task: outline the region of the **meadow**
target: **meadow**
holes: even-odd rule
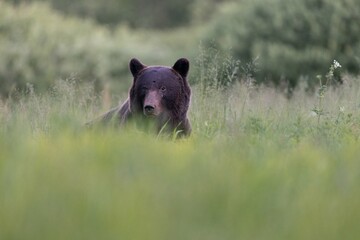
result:
[[[0,101],[0,239],[228,239],[358,239],[360,235],[357,225],[360,219],[360,173],[360,111],[360,78],[347,76],[340,87],[319,87],[318,95],[307,93],[303,87],[297,88],[290,99],[279,89],[253,84],[252,80],[239,82],[227,89],[204,88],[201,84],[193,86],[192,102],[189,114],[194,131],[189,139],[175,140],[144,133],[137,128],[119,129],[86,129],[83,124],[106,111],[109,106],[116,105],[118,100],[126,98],[126,92],[113,97],[96,93],[91,85],[80,85],[73,79],[57,81],[51,89],[42,93],[36,93],[30,84],[25,92],[14,93],[13,97]]]
[[[360,239],[360,171],[360,44],[360,0],[304,0],[300,1],[274,0],[173,0],[152,2],[143,0],[62,0],[0,0],[0,240],[76,239],[217,240],[250,239],[263,240]],[[193,130],[190,138],[176,140],[170,137],[145,133],[134,125],[122,130],[110,127],[89,129],[84,125],[126,99],[131,82],[128,63],[134,56],[149,65],[170,65],[180,57],[187,57],[191,63],[189,79],[193,91],[189,115]]]

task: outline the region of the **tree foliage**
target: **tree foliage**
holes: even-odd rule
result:
[[[121,84],[127,87],[129,82],[128,63],[132,57],[139,57],[145,62],[156,63],[166,58],[168,51],[165,46],[154,49],[154,44],[148,35],[135,34],[125,27],[120,26],[112,31],[97,25],[89,20],[85,21],[57,14],[44,4],[21,5],[17,8],[0,1],[0,96],[6,96],[12,91],[25,89],[28,84],[32,85],[39,90],[47,90],[55,80],[62,78],[75,77],[84,81],[94,82],[98,89],[105,82],[113,83],[121,88]]]
[[[160,29],[180,26],[186,24],[190,21],[192,1],[190,0],[169,0],[165,1],[159,0],[154,0],[150,1],[144,0],[105,0],[101,1],[95,0],[60,0],[6,0],[10,2],[17,3],[43,1],[51,4],[53,8],[63,13],[75,16],[79,16],[93,19],[102,24],[115,25],[121,23],[127,23],[130,27],[139,28],[151,28]]]
[[[338,60],[346,71],[353,73],[359,73],[360,39],[360,1],[356,0],[243,0],[238,2],[224,5],[210,25],[210,29],[207,33],[208,42],[216,42],[221,49],[231,49],[237,57],[247,61],[259,57],[259,64],[258,81],[272,81],[278,84],[285,79],[292,87],[297,84],[299,77],[306,77],[310,86],[317,83],[316,75],[325,73],[334,59]]]
[[[22,89],[29,83],[45,90],[54,80],[75,74],[85,81],[95,81],[98,85],[105,81],[117,84],[124,76],[129,77],[127,67],[130,58],[138,56],[144,63],[155,64],[172,64],[174,60],[180,57],[187,57],[200,66],[193,68],[190,80],[194,83],[213,85],[217,88],[230,86],[240,78],[249,79],[279,85],[285,83],[291,89],[297,85],[300,79],[306,79],[309,87],[313,87],[318,84],[317,74],[325,75],[334,59],[342,65],[342,72],[358,74],[360,70],[360,1],[354,0],[199,0],[191,2],[187,0],[155,1],[133,0],[105,0],[100,2],[93,0],[64,1],[46,0],[7,0],[0,3],[0,95],[6,95],[13,89],[18,88]],[[256,74],[246,63],[256,63]],[[223,78],[228,73],[232,78]],[[198,49],[200,41],[203,49]],[[15,7],[8,2],[20,5]],[[37,2],[48,2],[44,5]]]

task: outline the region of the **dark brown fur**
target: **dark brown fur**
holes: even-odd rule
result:
[[[140,120],[142,122],[149,122],[154,123],[157,132],[164,131],[171,133],[177,132],[179,136],[189,136],[191,131],[191,126],[187,116],[187,112],[189,107],[191,91],[187,81],[187,76],[189,68],[189,63],[187,59],[182,58],[177,60],[173,67],[157,66],[146,66],[136,59],[132,59],[129,64],[130,70],[134,78],[132,86],[129,91],[129,97],[123,104],[113,109],[106,113],[101,117],[100,121],[106,123],[113,121],[120,126],[124,125],[132,119]]]

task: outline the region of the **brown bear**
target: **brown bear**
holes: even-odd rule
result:
[[[115,120],[115,124],[122,126],[134,119],[135,122],[150,123],[154,126],[157,133],[163,132],[172,133],[176,133],[177,137],[189,136],[191,131],[191,126],[187,116],[187,112],[189,107],[191,91],[187,80],[187,76],[189,69],[189,61],[183,57],[176,61],[173,67],[159,66],[146,66],[136,59],[132,59],[128,65],[133,76],[133,84],[129,91],[129,97],[123,104],[111,110],[103,115],[100,120],[101,122],[108,123]]]

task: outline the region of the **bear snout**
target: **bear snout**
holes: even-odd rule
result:
[[[154,115],[155,107],[150,105],[146,105],[145,107],[144,105],[144,114],[147,115]]]
[[[158,92],[156,91],[149,91],[144,100],[143,108],[143,112],[145,116],[158,116],[161,112],[161,98]]]

